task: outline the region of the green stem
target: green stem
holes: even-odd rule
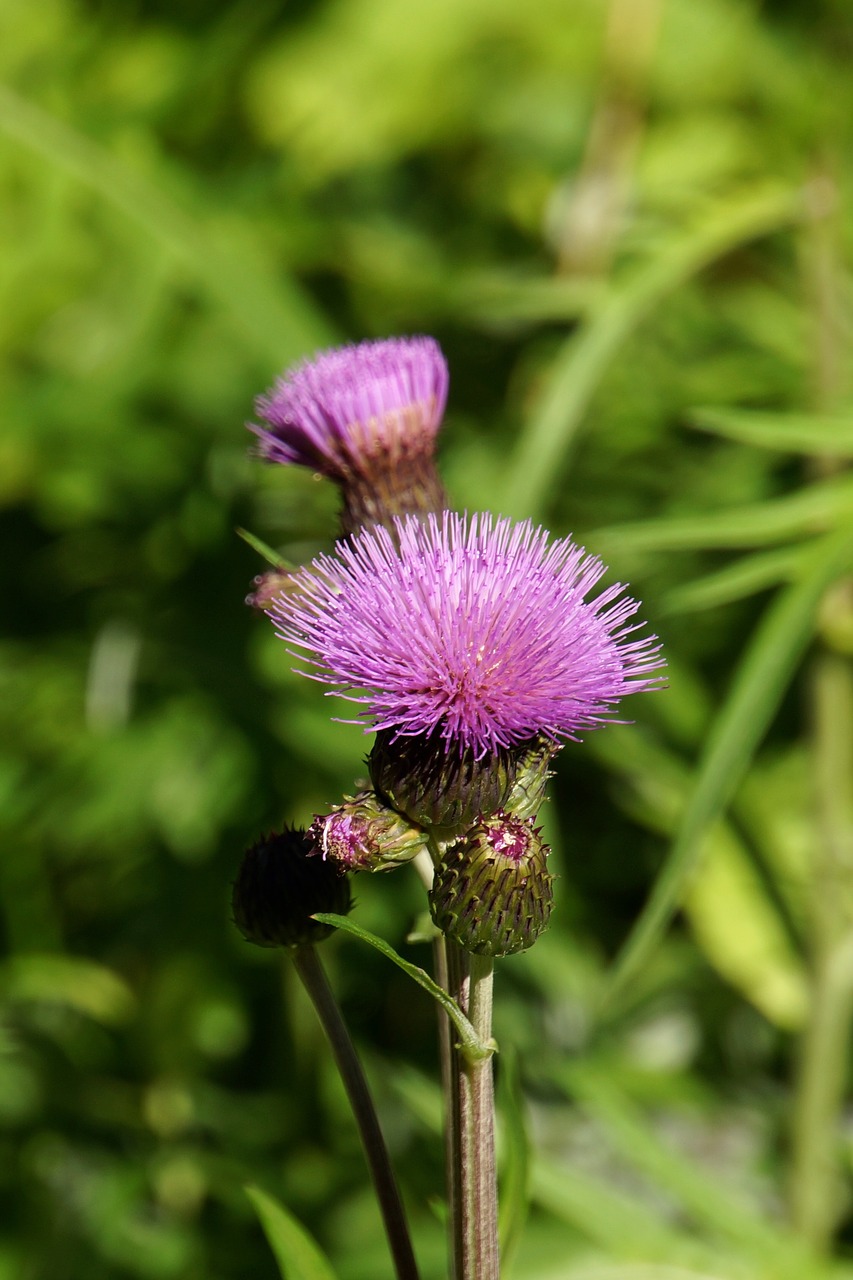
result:
[[[418,1270],[410,1239],[401,1198],[364,1072],[319,958],[313,946],[307,945],[293,949],[295,967],[315,1008],[327,1037],[349,1098],[360,1134],[376,1192],[398,1280],[418,1280]]]
[[[450,1111],[452,1138],[451,1218],[454,1229],[454,1274],[457,1280],[499,1280],[500,1265],[498,1237],[493,1068],[491,1057],[470,1061],[457,1048],[452,1061],[453,1102]],[[491,1038],[493,961],[470,954],[448,939],[447,945],[450,991],[472,1023],[481,1041],[487,1044]]]

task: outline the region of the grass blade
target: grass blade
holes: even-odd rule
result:
[[[853,566],[853,531],[848,527],[821,541],[812,549],[799,580],[778,594],[766,611],[750,642],[726,700],[710,732],[694,785],[669,855],[643,911],[615,963],[603,997],[607,1004],[613,1001],[655,948],[681,901],[687,882],[697,867],[709,826],[721,815],[737,789],[812,636],[815,614],[822,596],[830,584]]]
[[[282,1280],[336,1280],[335,1273],[329,1261],[303,1227],[279,1202],[256,1186],[248,1185],[245,1190],[255,1209],[269,1243],[276,1258]]]
[[[746,598],[796,577],[808,549],[798,546],[778,548],[767,552],[743,555],[733,563],[718,571],[678,586],[667,592],[663,600],[663,612],[667,614],[692,612],[717,607]]]
[[[631,1100],[607,1081],[606,1076],[591,1063],[574,1062],[566,1065],[561,1073],[567,1090],[602,1126],[613,1143],[631,1163],[677,1200],[705,1233],[731,1242],[759,1262],[774,1268],[773,1274],[792,1278],[802,1276],[806,1251],[776,1223],[766,1221],[757,1208],[751,1209],[736,1190],[730,1190],[715,1171],[703,1169],[662,1140]]]
[[[617,350],[664,297],[705,267],[743,243],[791,224],[801,216],[802,202],[800,191],[775,188],[750,191],[722,202],[702,223],[662,250],[652,261],[639,267],[594,310],[592,315],[565,343],[553,363],[546,388],[537,407],[522,432],[507,472],[513,477],[502,501],[496,504],[505,514],[532,515],[540,511],[559,464],[570,448],[591,399]]]
[[[716,511],[700,516],[650,520],[604,528],[590,534],[586,541],[605,557],[647,551],[724,548],[766,545],[815,533],[826,533],[838,523],[853,515],[853,477],[844,476],[814,483],[793,494],[743,507]]]
[[[742,443],[767,449],[812,455],[823,452],[839,457],[853,458],[853,416],[829,415],[785,414],[735,409],[698,408],[690,412],[688,423],[692,427]]]

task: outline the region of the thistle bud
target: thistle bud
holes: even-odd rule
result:
[[[476,824],[462,841],[448,850],[437,870],[430,896],[431,916],[439,929],[469,952],[498,958],[529,948],[547,926],[551,912],[553,879],[546,867],[548,848],[540,839],[540,831],[528,821],[501,812]]]
[[[376,871],[391,870],[413,859],[427,844],[427,836],[423,829],[392,809],[387,808],[373,791],[364,791],[347,798],[327,815],[316,815],[309,832],[317,851],[332,864],[346,871]]]
[[[267,947],[304,945],[321,941],[333,932],[332,928],[311,918],[316,911],[346,915],[352,906],[349,879],[336,865],[319,857],[312,841],[302,829],[286,829],[261,839],[246,851],[233,888],[232,905],[235,923],[248,942]]]

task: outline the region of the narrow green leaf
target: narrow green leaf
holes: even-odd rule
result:
[[[279,1202],[256,1186],[246,1185],[245,1190],[255,1209],[277,1262],[283,1280],[337,1280],[331,1264],[304,1228]]]
[[[813,546],[799,579],[781,592],[768,607],[745,652],[728,695],[710,731],[694,784],[669,854],[644,909],[614,965],[603,998],[611,1003],[657,946],[683,896],[686,887],[699,862],[709,827],[724,811],[748,769],[751,758],[766,731],[812,635],[815,615],[823,594],[832,582],[853,567],[853,533],[848,527]]]
[[[853,415],[826,415],[788,414],[734,409],[698,408],[691,411],[687,420],[691,427],[743,443],[773,450],[810,454],[826,453],[841,457],[853,457]]]
[[[590,534],[587,540],[599,553],[610,556],[627,552],[751,546],[764,545],[817,533],[825,533],[853,514],[853,477],[841,476],[812,484],[790,495],[742,507],[715,511],[705,515],[644,521],[599,529]]]
[[[236,534],[270,564],[281,571],[285,572],[295,567],[261,539],[241,527],[236,527]]]
[[[347,917],[331,913],[317,912],[312,918],[345,931],[367,943],[389,959],[417,983],[440,1004],[459,1032],[461,1050],[467,1061],[474,1062],[489,1058],[497,1047],[493,1040],[487,1044],[480,1040],[474,1028],[457,1004],[424,970],[401,957],[387,942],[356,924]]]
[[[802,198],[797,190],[765,187],[728,197],[678,240],[664,247],[652,260],[639,266],[593,309],[592,314],[566,342],[554,360],[537,407],[523,429],[508,471],[512,478],[503,501],[495,504],[508,514],[531,515],[540,510],[545,497],[577,433],[590,402],[615,354],[654,307],[669,293],[710,264],[743,243],[791,224],[802,215]]]
[[[501,1166],[499,1223],[500,1231],[502,1272],[507,1278],[512,1272],[512,1262],[519,1245],[529,1211],[531,1150],[525,1118],[517,1058],[514,1053],[504,1053],[497,1083],[497,1097],[500,1126]]]
[[[807,550],[799,546],[778,548],[771,551],[744,555],[723,569],[681,585],[666,593],[663,600],[663,613],[687,613],[717,607],[746,598],[766,589],[790,580],[796,576]]]
[[[772,1022],[789,1030],[801,1028],[808,1002],[808,986],[799,932],[774,878],[768,874],[752,844],[742,840],[735,826],[720,816],[708,829],[703,859],[703,874],[691,881],[683,896],[683,907],[698,942],[711,964]],[[600,737],[595,753],[621,780],[617,791],[620,807],[636,822],[671,838],[677,827],[693,782],[687,762],[664,746],[624,726]],[[741,794],[736,805],[741,817],[747,809]],[[738,928],[731,928],[731,919],[738,919]]]

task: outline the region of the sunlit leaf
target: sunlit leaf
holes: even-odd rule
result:
[[[245,1191],[255,1208],[278,1264],[282,1280],[336,1280],[336,1275],[330,1263],[304,1228],[277,1200],[256,1186],[246,1186]]]

